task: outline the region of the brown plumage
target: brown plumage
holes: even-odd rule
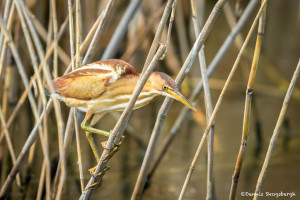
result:
[[[54,86],[57,93],[57,97],[71,107],[75,107],[82,111],[86,112],[91,109],[93,113],[100,113],[112,111],[122,111],[126,106],[141,74],[136,73],[135,68],[123,60],[111,59],[110,60],[98,61],[84,66],[54,80],[53,81]],[[167,89],[172,90],[179,94],[183,97],[178,91],[175,81],[165,74],[158,72],[153,72],[150,76],[139,97],[135,105],[134,109],[136,109],[146,105],[152,101],[156,96],[160,95],[169,96],[178,100],[176,97],[164,90],[163,86],[167,87]],[[184,98],[188,106],[194,109],[194,107]]]

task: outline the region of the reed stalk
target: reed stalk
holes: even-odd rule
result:
[[[77,121],[77,117],[75,116],[77,116],[76,111],[73,107],[72,109],[74,109],[74,120],[75,128],[76,144],[78,157],[78,161],[77,163],[79,167],[80,183],[81,189],[83,192],[84,188],[84,178],[82,164],[81,147],[80,143],[79,130],[79,126]]]
[[[69,153],[74,134],[73,128],[74,124],[73,116],[74,114],[73,110],[71,109],[69,113],[66,125],[66,127],[64,135],[64,149],[66,157],[68,157]],[[52,195],[52,199],[54,199],[57,193],[59,185],[60,178],[61,172],[61,159],[59,159],[59,160],[56,171],[55,176],[53,183]]]
[[[3,129],[4,127],[5,136],[7,144],[9,151],[13,164],[17,163],[16,162],[16,156],[12,143],[10,135],[8,129],[6,128],[6,124],[4,116],[2,112],[2,109],[0,105],[0,119]],[[17,184],[20,188],[21,186],[21,181],[20,174],[18,174],[16,178]]]
[[[129,45],[126,49],[121,58],[123,60],[129,60],[132,55],[138,46],[143,46],[146,40],[144,39],[147,38],[153,29],[153,28],[155,24],[158,20],[164,10],[164,9],[163,5],[152,17],[151,15],[149,21],[148,25],[138,32],[138,34],[137,38],[134,43]]]
[[[248,142],[249,128],[250,119],[251,107],[253,92],[254,83],[257,70],[260,53],[261,52],[262,40],[264,33],[265,22],[266,14],[266,5],[260,17],[256,42],[251,69],[247,86],[245,101],[245,105],[243,123],[242,136],[240,149],[239,151],[237,160],[235,166],[234,172],[232,178],[231,190],[230,191],[229,199],[234,200],[236,195],[237,186],[242,166],[243,160]]]
[[[213,107],[210,92],[207,74],[206,64],[204,50],[204,46],[203,46],[200,51],[198,57],[199,55],[200,68],[204,91],[204,97],[206,112],[206,120],[208,124],[208,120],[209,121],[213,111]],[[213,154],[214,132],[214,122],[212,126],[213,127],[211,127],[208,140],[207,171],[207,190],[206,199],[209,200],[213,199]],[[191,0],[191,2],[192,18],[196,37],[200,34],[200,30],[199,13],[197,12],[196,3],[194,0]]]
[[[127,30],[129,23],[134,16],[138,9],[141,3],[141,0],[134,0],[130,1],[129,5],[126,10],[115,31],[104,53],[101,57],[101,60],[109,59],[110,58],[114,58],[117,50],[118,50],[119,47],[121,42],[123,39]]]
[[[42,196],[44,189],[45,174],[46,172],[46,162],[43,162],[41,170],[39,182],[38,187],[36,198],[36,200],[40,200],[42,197]]]
[[[268,0],[265,0],[262,4],[252,24],[244,43],[236,59],[227,79],[219,97],[216,104],[211,117],[207,126],[204,132],[200,142],[193,159],[192,163],[190,167],[183,186],[180,194],[179,199],[183,199],[188,185],[190,181],[191,177],[196,165],[196,163],[205,140],[213,124],[213,122],[219,109],[222,102],[224,96],[227,90],[229,84],[238,66],[238,64],[245,49],[248,43],[256,25],[261,14],[267,1]]]
[[[4,37],[3,40],[4,41],[3,43],[0,47],[1,48],[0,61],[0,83],[1,83],[4,76],[5,68],[4,62],[6,53],[7,45],[7,41],[2,33],[0,34]],[[14,17],[15,10],[15,6],[13,3],[10,9],[9,15],[6,26],[8,31],[11,31],[12,27],[12,25]]]
[[[177,36],[178,34],[178,39],[180,51],[180,59],[182,63],[188,55],[189,51],[189,43],[186,31],[184,19],[183,12],[182,3],[185,1],[179,1],[178,4],[176,12],[176,16],[175,21],[176,27],[175,25]]]
[[[47,32],[39,20],[30,12],[31,18],[33,22],[37,32],[43,41],[47,43],[47,51],[45,52],[48,52],[48,48],[54,48],[50,46],[54,45],[54,41],[52,41],[51,36],[49,40],[48,32]],[[63,64],[67,66],[68,66],[71,61],[69,56],[68,55],[60,45],[58,43],[57,50],[58,57]],[[59,37],[61,30],[62,29],[60,29],[57,35],[57,39],[59,43],[60,40],[60,37]],[[63,25],[65,22],[64,20]]]
[[[277,121],[274,129],[273,134],[270,140],[269,146],[267,151],[263,165],[258,178],[256,187],[255,192],[256,193],[253,194],[259,194],[262,190],[263,181],[264,181],[267,171],[270,161],[272,154],[274,150],[281,127],[284,120],[285,114],[295,85],[300,72],[300,58],[292,78],[288,89],[285,96],[281,110]],[[254,196],[253,200],[258,200],[259,196],[258,195],[254,195]]]
[[[13,5],[11,0],[7,0],[5,3],[5,6],[3,16],[3,20],[5,23],[6,24],[8,20],[9,14],[10,12],[11,14],[12,8]],[[2,53],[4,40],[4,36],[1,32],[0,34],[0,56]],[[0,72],[2,71],[0,67]]]
[[[165,29],[166,24],[171,12],[172,8],[173,5],[176,0],[168,0],[167,5],[166,5],[162,16],[159,24],[155,35],[153,40],[149,51],[145,62],[143,67],[142,74],[144,73],[152,60],[153,57],[156,52],[157,49],[163,33],[164,27]]]
[[[53,61],[53,77],[56,78],[57,78],[58,74],[58,43],[57,36],[58,32],[57,17],[56,4],[56,0],[51,0],[52,11],[52,15],[53,31],[53,40],[54,44]]]
[[[72,5],[72,1],[70,0],[68,0],[68,12],[69,26],[70,42],[70,48],[71,60],[72,70],[76,69],[75,68],[75,58],[74,60],[75,55],[74,38],[74,27],[73,18]]]
[[[113,10],[115,2],[115,0],[110,0],[107,4],[103,12],[103,16],[101,21],[96,30],[86,54],[85,59],[84,57],[83,63],[85,64],[89,63],[94,55],[95,51],[96,51],[96,47],[100,40],[103,35],[104,31],[112,17],[112,15],[110,14]]]

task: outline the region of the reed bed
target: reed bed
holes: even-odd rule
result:
[[[0,120],[1,124],[0,145],[0,199],[83,199],[112,197],[114,199],[195,199],[242,199],[244,192],[261,194],[267,171],[271,176],[276,165],[272,165],[270,161],[274,151],[283,122],[296,119],[285,117],[290,100],[295,109],[299,104],[299,90],[296,83],[299,72],[299,55],[289,53],[289,60],[283,62],[284,56],[280,57],[273,62],[270,55],[274,44],[270,42],[275,30],[269,30],[268,25],[273,23],[271,16],[278,6],[295,7],[295,3],[263,0],[252,0],[248,2],[220,0],[212,2],[203,0],[199,1],[167,0],[143,1],[139,0],[125,1],[115,0],[95,1],[82,1],[78,0],[58,1],[54,0],[42,1],[5,0],[0,2],[1,7],[0,24]],[[44,90],[46,83],[52,95],[56,92],[51,80],[56,78],[91,62],[112,58],[119,58],[131,63],[142,75],[125,110],[121,114],[111,113],[97,125],[112,130],[95,170],[95,175],[88,174],[87,169],[93,165],[92,155],[80,125],[84,114],[74,108],[68,108],[58,101],[54,95],[47,97]],[[197,115],[185,107],[179,108],[172,106],[173,100],[168,97],[149,106],[153,111],[144,110],[145,114],[132,114],[133,107],[152,71],[163,71],[171,75],[183,92],[198,108]],[[246,92],[246,98],[234,97],[234,101],[244,103],[244,110],[240,109],[236,111],[240,120],[232,123],[232,130],[225,130],[220,126],[225,119],[218,117],[226,106],[227,96],[236,91],[235,87]],[[275,102],[287,91],[272,137],[260,126],[266,126],[264,117],[268,106],[255,99],[255,94],[269,97]],[[225,151],[218,152],[220,134],[228,134],[241,126],[242,136],[240,147],[236,139],[238,133],[228,140],[235,149],[228,156],[230,170],[226,169],[218,157]],[[251,155],[245,151],[249,143],[256,145],[257,153],[254,159],[256,173],[253,185],[246,192],[244,186],[237,183],[245,179]],[[282,51],[299,52],[299,41],[288,42],[287,36],[282,34]],[[269,148],[265,150],[263,146],[265,137],[271,137]],[[159,189],[164,183],[170,186],[165,191],[172,193],[167,195]],[[190,121],[192,125],[191,131],[186,131],[186,121]],[[186,143],[186,147],[179,149],[179,138]],[[110,158],[110,152],[116,147],[121,149]],[[297,65],[293,78],[289,81],[293,68],[289,66]],[[221,178],[219,172],[234,171],[232,177],[226,172]],[[268,78],[273,85],[260,82],[264,78]],[[158,179],[163,172],[170,180]],[[205,123],[198,124],[199,116],[203,116]],[[257,140],[249,140],[252,134],[256,134]],[[170,156],[173,151],[184,156]],[[287,22],[289,26],[296,26],[292,20]],[[98,138],[94,141],[99,144],[104,138]],[[258,157],[266,152],[264,161]],[[300,192],[299,190],[289,191],[283,188],[284,192]],[[279,181],[273,182],[275,186],[283,183]],[[170,162],[164,169],[166,159]],[[294,138],[296,142],[299,135],[295,134]],[[236,74],[243,74],[240,80]],[[122,193],[118,192],[120,187],[124,189]],[[256,41],[253,36],[257,29]],[[123,141],[121,148],[116,145]],[[258,199],[259,195],[254,195],[253,199]],[[208,150],[203,153],[205,144]],[[188,153],[185,149],[193,149]],[[299,10],[294,14],[299,16]],[[283,74],[282,68],[287,69]],[[287,164],[283,159],[283,166]]]

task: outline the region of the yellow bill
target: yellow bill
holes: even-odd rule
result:
[[[166,91],[175,99],[181,102],[190,108],[194,111],[197,111],[193,104],[186,99],[180,92],[180,91],[176,89],[177,90],[174,90],[170,89]]]

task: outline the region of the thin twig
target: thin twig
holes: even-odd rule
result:
[[[255,192],[254,194],[256,194],[260,193],[262,190],[262,185],[265,178],[270,161],[272,154],[274,150],[277,139],[280,132],[281,126],[284,120],[285,115],[288,105],[290,99],[297,79],[299,75],[300,71],[300,58],[298,62],[298,63],[288,89],[285,96],[284,100],[279,116],[271,138],[264,162],[260,173],[258,178],[256,187]],[[259,198],[258,194],[253,196],[255,197],[252,199],[257,200],[259,199]]]
[[[243,122],[242,136],[240,149],[238,155],[234,171],[232,178],[232,182],[231,187],[229,199],[234,200],[236,195],[237,186],[242,166],[243,160],[245,153],[247,145],[249,132],[249,125],[250,121],[251,105],[252,101],[253,91],[254,82],[258,65],[259,58],[261,50],[262,43],[262,39],[264,34],[265,21],[266,15],[266,6],[260,17],[257,36],[256,44],[250,73],[246,92],[245,106]]]
[[[208,135],[209,131],[211,128],[215,119],[217,113],[219,109],[226,91],[231,80],[238,66],[241,56],[243,53],[248,43],[256,25],[261,14],[264,6],[267,1],[268,0],[265,0],[262,5],[256,16],[252,25],[250,29],[243,45],[236,59],[228,77],[223,88],[216,104],[214,110],[207,126],[204,132],[198,147],[195,154],[191,165],[187,175],[183,186],[181,192],[179,199],[183,199],[186,190],[189,182],[191,178],[195,166],[206,137]]]

